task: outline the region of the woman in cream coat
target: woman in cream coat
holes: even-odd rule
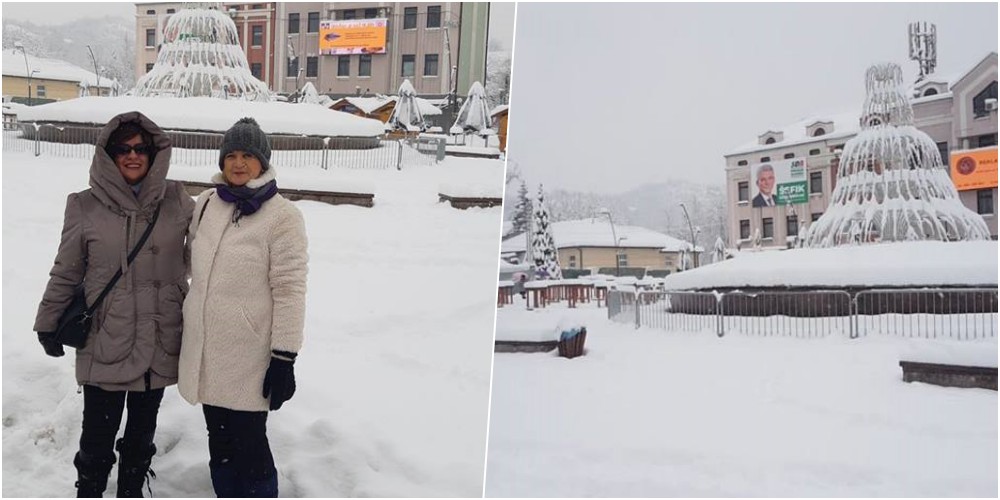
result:
[[[220,153],[220,173],[212,177],[216,187],[198,196],[191,224],[191,289],[184,303],[184,330],[179,369],[179,392],[191,404],[202,403],[209,434],[210,468],[213,486],[218,497],[277,497],[277,474],[266,436],[267,411],[279,409],[295,392],[293,364],[302,344],[303,335],[307,265],[307,242],[303,217],[294,205],[277,193],[274,167],[269,164],[271,149],[266,135],[252,118],[241,119],[225,135]]]

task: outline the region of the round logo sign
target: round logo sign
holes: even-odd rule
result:
[[[976,161],[971,157],[967,156],[959,159],[957,163],[956,168],[959,173],[963,175],[967,175],[971,174],[975,171],[976,165]]]

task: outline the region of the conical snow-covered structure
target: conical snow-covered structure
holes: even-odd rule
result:
[[[408,79],[403,81],[399,89],[399,96],[396,102],[388,122],[395,130],[401,130],[411,132],[420,132],[426,130],[426,125],[418,104],[416,100],[416,92]]]
[[[485,91],[480,82],[476,81],[470,86],[469,94],[459,111],[455,123],[451,129],[451,133],[455,134],[470,133],[482,133],[490,128],[490,120],[489,107]]]
[[[539,185],[538,197],[533,206],[533,216],[531,246],[531,254],[534,259],[536,278],[541,279],[562,279],[561,269],[559,265],[556,245],[552,233],[550,217],[544,202],[543,187]]]
[[[725,245],[721,237],[718,237],[713,247],[712,258],[712,262],[716,263],[724,261],[726,256],[726,250]]]
[[[217,10],[205,8],[190,8],[179,11],[170,18],[164,30],[164,40],[153,69],[137,82],[134,95],[144,97],[196,97],[203,96],[256,101],[270,101],[270,93],[267,86],[251,74],[246,57],[239,44],[236,25],[228,16]]]
[[[867,95],[859,134],[845,144],[837,176],[837,182],[829,208],[808,230],[805,243],[806,247],[828,247],[851,244],[904,241],[935,240],[981,240],[990,238],[989,230],[982,218],[963,205],[942,161],[936,144],[928,135],[915,127],[912,107],[904,92],[902,72],[899,66],[891,63],[872,66],[866,72]]]

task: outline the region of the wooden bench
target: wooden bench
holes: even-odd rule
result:
[[[494,352],[503,352],[507,353],[522,352],[526,353],[547,352],[554,350],[558,347],[559,342],[554,340],[550,341],[511,341],[495,340]]]
[[[903,381],[908,382],[922,382],[935,385],[950,387],[975,388],[983,388],[998,391],[997,377],[998,369],[994,367],[967,366],[905,361],[900,361],[899,364],[903,371]]]
[[[497,206],[501,206],[503,201],[502,198],[480,197],[457,197],[439,193],[439,202],[448,202],[453,208],[464,209],[473,207],[490,208]]]

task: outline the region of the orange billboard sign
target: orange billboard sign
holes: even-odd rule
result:
[[[320,24],[319,49],[321,55],[379,54],[386,53],[387,19],[382,18],[357,20],[323,21]]]
[[[950,156],[950,171],[953,182],[959,191],[976,189],[993,188],[998,187],[998,151],[997,147],[952,152]]]

